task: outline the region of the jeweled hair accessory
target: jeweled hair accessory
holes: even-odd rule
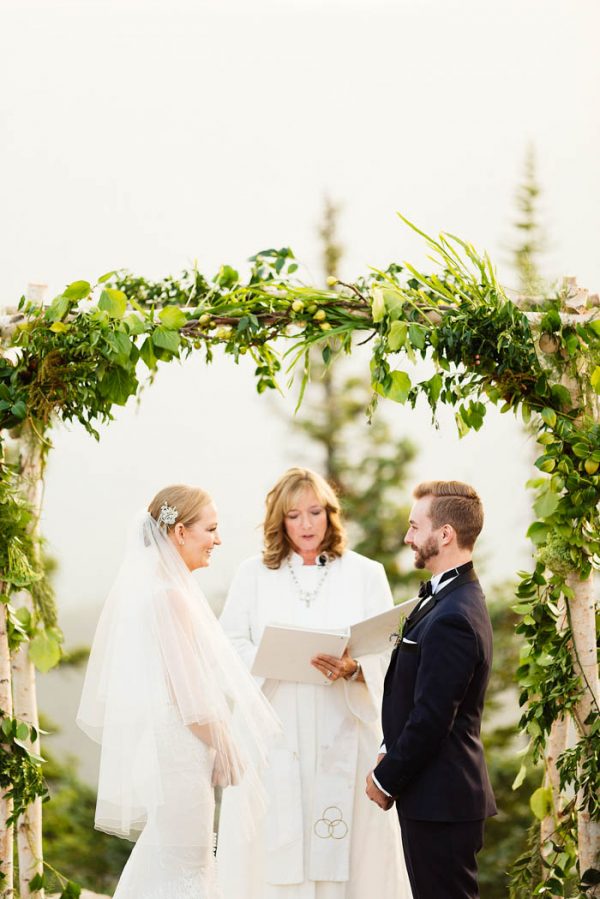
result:
[[[172,526],[176,522],[178,515],[178,511],[174,506],[170,506],[165,502],[161,506],[157,524],[160,525],[166,525],[167,527]]]

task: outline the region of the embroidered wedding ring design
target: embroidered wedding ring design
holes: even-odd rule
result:
[[[309,608],[318,595],[328,574],[329,566],[327,563],[322,567],[322,574],[316,586],[312,591],[304,590],[299,581],[289,558],[287,560],[287,566],[294,584],[298,591],[300,600]]]
[[[349,832],[349,828],[343,818],[342,812],[337,806],[330,806],[325,809],[321,818],[317,819],[314,825],[314,832],[316,836],[322,839],[333,839],[340,840],[345,838]]]

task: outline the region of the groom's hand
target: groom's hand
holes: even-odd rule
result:
[[[391,809],[394,803],[393,798],[388,796],[377,787],[373,780],[371,771],[367,776],[366,781],[366,793],[369,799],[375,802],[379,807],[385,811]]]

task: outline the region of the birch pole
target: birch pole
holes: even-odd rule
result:
[[[572,652],[574,668],[581,679],[582,693],[575,710],[574,717],[576,730],[580,737],[586,737],[590,729],[589,716],[600,709],[600,696],[597,655],[596,615],[594,595],[594,576],[593,571],[586,579],[582,579],[576,570],[567,576],[567,585],[573,590],[573,597],[567,603],[573,641]],[[588,810],[580,807],[578,811],[578,831],[579,869],[581,874],[591,868],[600,868],[600,822],[592,821]],[[570,392],[574,406],[582,408],[587,416],[598,422],[598,402],[593,398],[586,402],[586,395],[578,379],[566,376],[564,384]],[[568,290],[565,302],[567,316],[574,311],[575,315],[583,313],[588,298],[587,291],[578,288],[574,279],[566,279],[565,285]],[[589,890],[589,897],[600,897],[600,884]],[[585,355],[581,354],[582,364],[580,374],[586,379]],[[581,807],[581,796],[577,804]]]
[[[20,899],[44,898],[44,890],[31,892],[29,884],[36,874],[43,875],[42,816],[42,801],[38,796],[19,818],[16,824],[16,840],[17,844]],[[35,668],[29,657],[28,643],[24,641],[13,655],[12,664],[13,708],[15,717],[34,727],[38,733],[36,741],[27,747],[36,754],[40,756],[39,721],[37,702]],[[26,499],[33,513],[32,530],[34,535],[38,534],[43,492],[43,445],[35,432],[27,422],[19,439],[19,472],[25,485]],[[34,614],[33,599],[28,591],[20,591],[13,599],[14,608],[26,608],[33,618]],[[48,286],[39,283],[28,283],[27,298],[42,303]]]
[[[4,793],[0,793],[0,872],[4,875],[4,879],[0,882],[0,899],[13,899],[14,894],[13,889],[14,878],[13,865],[13,855],[14,833],[12,826],[8,827],[6,823],[12,812],[12,800]],[[0,602],[0,707],[8,717],[12,717],[12,698],[10,657],[7,622],[7,608],[5,602]],[[4,590],[4,585],[0,583],[0,588]]]
[[[16,836],[18,855],[19,887],[21,899],[29,899],[34,896],[43,899],[44,890],[31,892],[29,884],[36,874],[43,874],[42,823],[42,801],[38,796],[19,818],[16,825]],[[28,642],[23,642],[13,654],[12,661],[13,706],[14,716],[39,730],[39,725],[36,690],[35,668],[29,657]],[[43,451],[39,439],[29,425],[25,424],[19,442],[19,462],[20,474],[25,484],[27,502],[33,511],[33,531],[37,534],[41,510],[43,463]],[[13,599],[14,608],[26,608],[33,618],[34,614],[33,600],[29,592],[22,590]],[[36,741],[27,746],[35,755],[40,755],[39,734]]]
[[[592,712],[598,714],[600,699],[597,656],[596,613],[594,593],[594,573],[583,580],[575,569],[567,575],[566,581],[573,594],[566,607],[572,635],[571,653],[575,670],[581,679],[582,693],[573,715],[576,734],[581,738],[588,734],[590,727],[586,722]],[[592,821],[588,810],[579,808],[577,813],[579,870],[582,875],[589,869],[600,867],[600,822]],[[588,298],[588,291],[577,287],[575,278],[567,278],[564,283],[565,298],[560,315],[563,324],[576,325],[597,318],[598,296]],[[549,738],[547,756],[547,784],[552,787],[554,814],[560,811],[561,799],[556,762],[559,755],[566,747],[568,722],[559,718],[553,725]],[[565,370],[561,380],[562,385],[569,391],[573,408],[582,408],[582,415],[598,421],[598,402],[593,398],[589,400],[581,384],[587,381],[586,358],[583,352],[578,372],[573,374]],[[553,829],[554,816],[542,824],[542,838],[549,836]],[[595,885],[589,892],[590,899],[600,896],[600,885]],[[540,323],[541,313],[528,313],[531,322]],[[561,614],[557,625],[561,630],[567,624]],[[577,797],[579,807],[582,797]]]

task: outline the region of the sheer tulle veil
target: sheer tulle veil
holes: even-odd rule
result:
[[[100,617],[88,665],[77,721],[86,734],[102,745],[95,827],[135,841],[152,812],[164,802],[165,779],[157,750],[157,734],[170,721],[188,727],[214,751],[216,779],[241,793],[243,812],[238,825],[250,835],[266,807],[260,773],[280,726],[268,703],[225,636],[198,585],[169,540],[148,512],[140,513],[131,530],[124,559]]]

